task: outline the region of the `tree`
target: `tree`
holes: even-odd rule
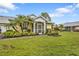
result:
[[[17,33],[18,31],[16,28],[16,20],[15,22],[16,18],[13,19],[9,19],[10,23],[5,26],[12,26],[12,27]]]
[[[54,26],[54,32],[57,36],[59,33],[59,28],[57,24]]]
[[[48,13],[46,12],[42,12],[41,15],[42,16],[46,18],[47,19],[48,18],[50,22],[51,20],[51,19]]]
[[[21,32],[24,32],[23,31],[24,27],[23,29],[24,25],[23,27],[24,22],[27,23],[28,23],[28,29],[30,29],[33,22],[32,18],[28,16],[21,15],[17,15],[17,17],[13,19],[8,20],[10,21],[10,25],[12,26],[15,31],[20,32],[20,31],[17,30],[17,26],[19,26],[21,28]]]
[[[11,25],[14,30],[18,32],[19,32],[16,27],[17,26],[19,26],[20,27],[22,32],[23,32],[23,24],[26,19],[26,16],[21,15],[17,15],[17,17],[13,19],[9,19],[10,23],[9,25]]]
[[[31,33],[32,31],[33,19],[29,16],[27,16],[28,24],[28,29]]]
[[[63,24],[60,24],[59,27],[60,31],[62,31],[64,27]]]
[[[23,23],[27,20],[26,16],[22,15],[17,15],[17,18],[16,23],[20,26],[22,33],[23,31]]]

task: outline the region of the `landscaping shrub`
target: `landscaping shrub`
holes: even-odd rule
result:
[[[22,36],[22,34],[18,32],[15,32],[14,35],[14,37],[18,37]]]
[[[23,32],[21,33],[23,37],[24,36],[28,35],[28,32]]]
[[[6,37],[14,37],[14,33],[16,33],[12,30],[8,30],[2,34]]]
[[[31,32],[31,29],[27,29],[27,32]]]
[[[32,36],[37,35],[35,33],[31,32],[30,33],[29,31],[28,36]]]
[[[59,36],[59,33],[54,31],[54,32],[49,33],[46,35],[53,36]]]
[[[51,31],[48,31],[47,35],[54,36],[59,36],[59,27],[55,26],[53,31],[49,32]]]
[[[50,34],[51,33],[51,29],[47,29],[47,32],[45,33]]]

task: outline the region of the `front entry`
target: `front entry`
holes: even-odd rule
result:
[[[44,24],[40,22],[36,23],[36,33],[41,34],[45,33],[44,32]]]

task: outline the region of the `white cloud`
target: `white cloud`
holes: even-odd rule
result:
[[[10,3],[0,3],[0,7],[5,9],[14,10],[17,8],[14,4]]]
[[[55,9],[55,12],[50,14],[49,13],[50,17],[60,17],[64,16],[65,13],[71,13],[73,11],[71,9],[65,8],[59,8]]]
[[[63,7],[62,8],[60,7],[61,8],[56,8],[53,14],[52,12],[50,15],[52,17],[61,17],[65,15],[65,14],[69,14],[75,16],[73,15],[77,15],[73,12],[76,11],[76,8],[79,8],[79,3],[75,3],[77,4],[74,3],[74,4]]]
[[[72,10],[67,8],[58,8],[57,7],[56,12],[61,13],[68,13],[72,12]]]
[[[8,13],[8,10],[4,9],[0,9],[0,13]]]
[[[15,9],[19,7],[15,7],[17,6],[11,3],[0,3],[0,13],[7,13],[11,10],[17,10]]]
[[[51,17],[59,17],[64,16],[64,14],[58,13],[52,13],[48,15]]]

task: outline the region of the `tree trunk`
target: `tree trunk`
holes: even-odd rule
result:
[[[17,32],[18,32],[16,28],[13,26],[11,27]]]

